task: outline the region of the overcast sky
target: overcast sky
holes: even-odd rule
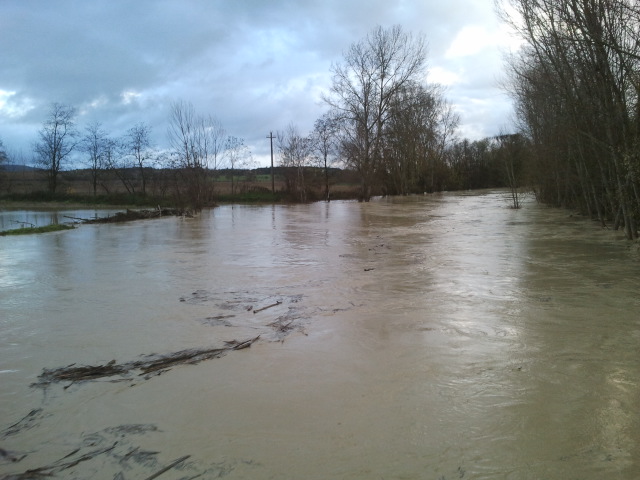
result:
[[[446,85],[446,95],[462,119],[458,136],[473,140],[492,135],[511,124],[511,103],[498,84],[503,72],[503,55],[514,42],[495,14],[492,0],[55,0],[1,0],[0,5],[0,136],[7,150],[31,157],[32,145],[53,101],[77,107],[79,128],[97,120],[115,137],[142,121],[151,126],[155,145],[166,148],[170,105],[179,100],[191,102],[198,113],[217,117],[230,135],[244,138],[255,159],[265,166],[269,160],[269,131],[283,130],[293,122],[302,134],[311,130],[315,120],[328,109],[320,97],[330,88],[332,63],[340,62],[344,51],[378,25],[389,27],[396,24],[415,35],[424,35],[428,45],[428,82]]]

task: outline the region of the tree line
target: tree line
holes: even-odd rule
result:
[[[323,97],[327,110],[315,123],[311,132],[302,134],[294,123],[277,132],[275,139],[279,162],[285,175],[285,191],[300,201],[309,200],[309,176],[322,172],[323,197],[330,199],[330,169],[337,166],[356,171],[360,182],[360,199],[368,201],[372,195],[420,193],[459,189],[491,187],[508,185],[516,192],[523,180],[524,149],[514,147],[526,143],[523,135],[504,135],[473,142],[456,138],[459,117],[445,97],[445,90],[440,86],[426,81],[426,43],[424,37],[405,32],[399,25],[390,28],[376,27],[364,38],[352,44],[331,68],[332,80],[330,89]],[[151,144],[150,127],[143,122],[135,125],[119,138],[113,138],[98,121],[90,124],[80,131],[76,124],[76,110],[72,106],[54,103],[40,129],[33,149],[37,165],[47,172],[49,191],[56,192],[59,174],[72,152],[80,153],[90,174],[94,195],[101,186],[100,177],[106,170],[115,173],[128,193],[146,195],[150,167],[159,165],[173,172],[170,188],[176,199],[197,209],[210,203],[214,196],[212,173],[223,167],[231,170],[232,194],[234,190],[234,171],[251,164],[251,154],[243,139],[227,134],[220,121],[214,117],[199,114],[190,103],[179,101],[171,105],[168,132],[169,149],[159,150]]]
[[[635,0],[503,0],[500,5],[504,19],[512,25],[524,42],[524,47],[508,61],[509,80],[505,86],[514,98],[519,130],[528,143],[527,173],[538,198],[545,203],[579,209],[604,225],[623,230],[628,239],[637,238],[640,221],[640,40],[640,4]]]
[[[227,134],[218,119],[196,115],[193,106],[184,102],[177,102],[172,105],[168,133],[170,148],[162,150],[153,145],[151,139],[151,127],[143,122],[136,124],[119,137],[113,137],[100,122],[92,122],[80,130],[76,122],[77,111],[73,106],[57,103],[53,103],[33,145],[34,164],[46,173],[49,192],[55,193],[59,183],[59,176],[74,152],[80,157],[80,165],[89,171],[94,196],[101,187],[109,194],[108,185],[102,181],[108,173],[116,176],[128,194],[146,196],[149,182],[154,167],[170,169],[173,174],[168,184],[162,189],[171,189],[174,197],[182,204],[198,209],[208,204],[212,199],[214,183],[209,180],[208,172],[228,165],[232,170],[251,163],[251,154],[241,138]]]
[[[345,52],[341,61],[332,65],[332,85],[323,98],[329,110],[315,122],[313,132],[302,136],[294,124],[277,134],[282,164],[292,168],[287,183],[289,188],[297,193],[300,200],[305,200],[305,166],[316,165],[327,171],[327,166],[335,162],[358,173],[360,180],[360,198],[366,202],[373,195],[387,194],[400,195],[448,190],[509,186],[515,195],[514,206],[518,206],[517,194],[524,180],[521,171],[525,163],[525,140],[519,135],[502,135],[477,141],[459,140],[456,135],[459,118],[445,97],[445,91],[441,86],[426,81],[426,52],[425,39],[403,31],[399,25],[387,29],[377,26],[363,39],[352,44]],[[325,196],[329,198],[329,185],[325,174]]]

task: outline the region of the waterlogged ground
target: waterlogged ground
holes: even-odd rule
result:
[[[52,224],[73,224],[83,220],[107,217],[118,211],[111,208],[89,209],[84,208],[80,209],[76,208],[72,208],[63,210],[57,210],[52,207],[35,210],[26,210],[19,208],[5,208],[4,211],[0,205],[0,232],[3,231],[27,227],[39,227],[48,226]]]
[[[0,478],[148,479],[228,478],[233,479],[635,479],[640,478],[640,258],[634,245],[582,218],[527,202],[522,210],[511,210],[500,192],[380,199],[369,203],[337,202],[290,206],[224,206],[192,219],[169,218],[118,225],[83,225],[73,231],[0,240]],[[48,381],[42,369],[89,367],[130,370],[91,379]],[[139,365],[193,350],[221,353],[144,373]],[[243,341],[258,338],[249,348],[237,348]]]

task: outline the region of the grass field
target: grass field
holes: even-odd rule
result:
[[[10,171],[0,172],[0,208],[10,202],[33,202],[40,203],[51,202],[73,204],[103,205],[152,206],[172,206],[175,202],[175,171],[155,169],[145,169],[146,191],[143,196],[141,178],[137,170],[131,168],[127,173],[127,187],[122,179],[123,172],[106,171],[100,172],[96,191],[94,194],[90,171],[84,170],[60,171],[55,195],[49,192],[46,172],[36,170]],[[218,202],[295,202],[299,200],[294,192],[288,191],[288,187],[297,177],[297,172],[279,167],[275,169],[272,193],[272,181],[269,169],[241,170],[234,173],[232,182],[230,170],[211,172],[210,181],[214,200]],[[360,184],[353,172],[336,169],[331,169],[330,174],[331,199],[342,199],[357,198]],[[307,201],[323,200],[324,196],[324,172],[320,169],[308,167],[304,175]]]

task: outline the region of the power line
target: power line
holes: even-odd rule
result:
[[[275,195],[274,173],[273,154],[273,139],[274,137],[271,131],[269,135],[270,136],[265,137],[270,139],[271,153],[271,176],[272,190],[272,194]]]

